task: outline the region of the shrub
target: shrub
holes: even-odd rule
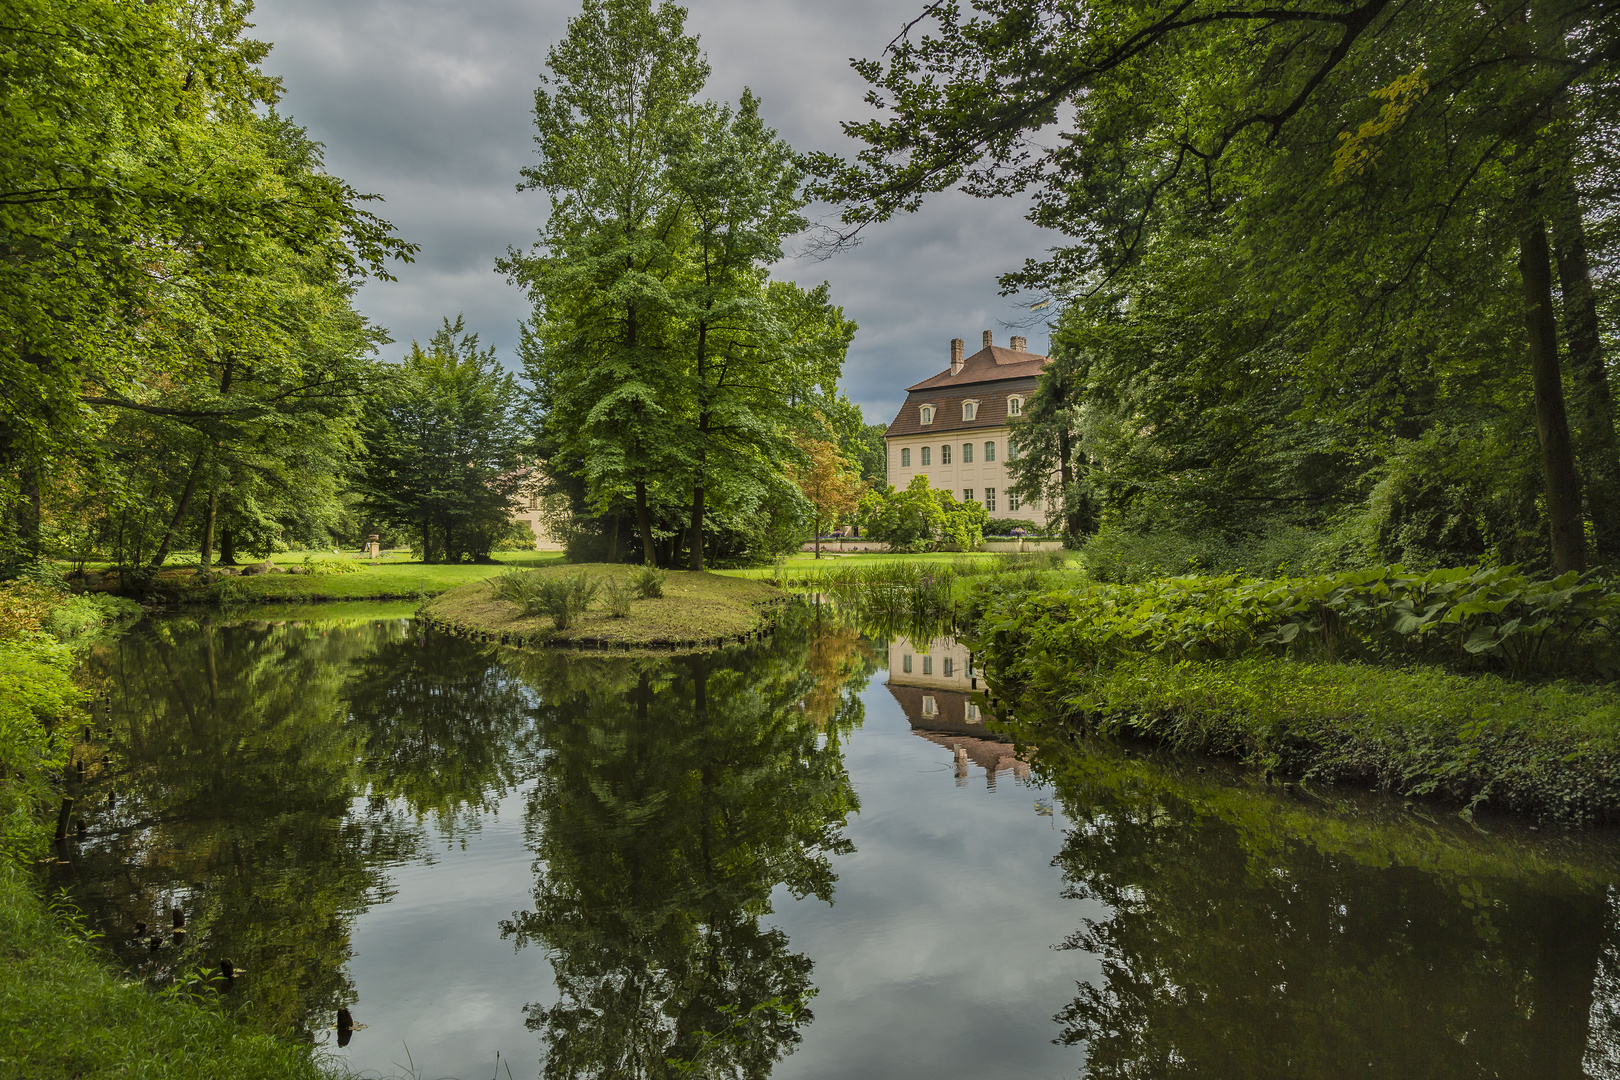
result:
[[[1044,534],[1045,529],[1030,520],[1020,519],[994,518],[986,522],[983,529],[985,537],[1000,536],[1027,535],[1037,535]]]
[[[639,596],[644,599],[652,599],[661,598],[667,578],[667,571],[654,567],[643,565],[632,573],[630,580]]]
[[[567,630],[576,617],[587,610],[599,587],[599,581],[582,572],[564,575],[542,571],[511,571],[490,578],[490,590],[496,597],[518,605],[525,616],[550,615],[557,630]]]
[[[602,583],[603,599],[612,618],[627,618],[630,614],[632,601],[638,593],[635,587],[627,578],[613,577]]]
[[[1227,537],[1215,532],[1192,534],[1169,530],[1140,530],[1113,523],[1085,540],[1082,549],[1088,573],[1098,581],[1129,584],[1177,575],[1235,573],[1258,577],[1306,573],[1321,568],[1327,560],[1327,535],[1280,523],[1246,536]]]
[[[1134,653],[1174,660],[1224,659],[1259,653],[1310,658],[1440,662],[1457,668],[1494,669],[1519,677],[1561,674],[1611,676],[1620,666],[1614,634],[1620,622],[1620,593],[1596,578],[1570,573],[1551,579],[1525,576],[1512,567],[1440,570],[1418,575],[1395,566],[1312,578],[1260,581],[1233,577],[1168,579],[1137,585],[1083,584],[1032,595],[988,586],[977,596],[972,611],[982,616],[979,633],[1008,671],[1043,657],[1062,657],[1064,663],[1095,667]]]
[[[948,490],[931,488],[926,476],[918,475],[903,489],[875,489],[862,496],[857,513],[864,533],[873,539],[887,543],[896,551],[931,551],[946,542],[965,550],[973,550],[982,543],[988,515],[979,502],[959,502]]]
[[[105,627],[127,619],[138,618],[142,612],[140,605],[131,599],[103,594],[91,593],[66,598],[49,613],[49,628],[61,641],[73,643],[89,637]]]
[[[346,574],[360,572],[365,565],[358,559],[336,559],[328,557],[316,558],[306,554],[302,563],[309,574]]]

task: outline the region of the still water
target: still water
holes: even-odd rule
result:
[[[79,755],[95,763],[79,792],[87,833],[54,872],[129,971],[166,983],[229,958],[239,972],[225,999],[262,1026],[311,1040],[367,1076],[558,1077],[1620,1077],[1620,860],[1609,836],[1553,836],[1507,823],[1467,825],[1444,811],[1325,791],[1283,795],[1231,770],[1084,744],[1034,726],[1005,728],[981,712],[966,651],[949,638],[880,637],[804,612],[764,644],[697,657],[566,656],[477,645],[416,630],[404,608],[359,605],[244,617],[153,620],[96,652],[92,671],[107,693]],[[341,1007],[357,1026],[343,1041],[333,1027]]]

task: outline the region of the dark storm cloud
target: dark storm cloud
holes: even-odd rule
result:
[[[415,264],[397,268],[398,282],[368,284],[359,296],[361,309],[402,343],[430,335],[442,316],[465,312],[469,325],[510,361],[526,300],[493,271],[494,260],[510,246],[528,246],[545,214],[546,199],[538,192],[516,193],[519,169],[532,159],[530,108],[548,46],[561,37],[578,4],[489,0],[452,4],[422,0],[260,0],[255,34],[275,45],[266,67],[287,82],[283,108],[327,146],[327,167],[360,189],[386,197],[381,213],[422,250]],[[873,420],[890,420],[906,386],[946,367],[950,337],[965,337],[974,349],[984,328],[1006,341],[1005,323],[1028,313],[997,295],[996,276],[1043,250],[1051,241],[1022,219],[1021,205],[942,195],[916,215],[867,229],[860,246],[829,259],[789,258],[776,271],[805,285],[830,281],[834,298],[860,326],[844,373],[849,392]],[[874,56],[921,7],[922,0],[834,0],[815,4],[781,0],[711,0],[690,4],[689,31],[699,35],[712,69],[708,95],[734,101],[747,85],[762,99],[765,116],[796,148],[851,152],[838,121],[862,115],[864,86],[847,65],[850,56]],[[1031,350],[1045,350],[1044,327],[1028,330]]]

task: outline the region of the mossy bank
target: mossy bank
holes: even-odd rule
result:
[[[420,624],[446,633],[509,644],[588,648],[676,649],[713,647],[759,635],[770,627],[775,611],[788,599],[785,593],[762,581],[700,572],[669,572],[662,581],[662,595],[630,599],[624,615],[616,615],[605,593],[629,587],[639,568],[624,565],[582,564],[550,566],[522,573],[534,582],[582,581],[597,594],[560,629],[552,615],[502,596],[496,580],[457,587],[425,602],[416,612]]]

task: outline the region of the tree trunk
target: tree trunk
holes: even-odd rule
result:
[[[620,519],[616,513],[613,517],[613,530],[611,536],[608,563],[616,563],[617,559],[617,548]]]
[[[1563,302],[1564,337],[1572,376],[1571,400],[1579,433],[1576,449],[1586,484],[1586,506],[1594,524],[1596,562],[1611,568],[1620,567],[1620,454],[1617,450],[1613,397],[1606,373],[1605,360],[1577,190],[1567,178],[1562,182],[1553,222],[1553,241]]]
[[[1064,521],[1066,535],[1073,541],[1078,541],[1080,528],[1080,516],[1078,508],[1075,504],[1074,479],[1071,438],[1070,432],[1065,428],[1059,433],[1059,459]]]
[[[1553,567],[1559,573],[1586,568],[1578,482],[1558,360],[1555,317],[1552,303],[1550,254],[1545,224],[1539,217],[1527,226],[1521,238],[1520,272],[1523,285],[1538,434],[1544,464]]]
[[[656,551],[650,523],[650,517],[647,504],[647,489],[645,481],[638,481],[635,485],[635,493],[638,528],[641,533],[645,566],[656,566]]]
[[[234,530],[227,522],[221,529],[220,559],[219,566],[237,566],[237,561],[235,555]]]
[[[821,532],[820,522],[821,524],[820,509],[817,505],[814,521],[815,522],[814,557],[819,560],[821,556],[821,546],[820,544]]]
[[[705,511],[705,489],[701,483],[694,486],[691,526],[691,540],[692,546],[689,565],[691,570],[700,572],[704,570],[703,527],[703,519]]]
[[[205,451],[198,451],[191,468],[174,514],[153,557],[150,565],[154,568],[160,568],[166,559],[175,535],[186,514],[201,472],[205,455]]]
[[[199,562],[201,571],[205,572],[210,568],[212,561],[217,513],[218,495],[217,488],[210,491],[207,504]]]

